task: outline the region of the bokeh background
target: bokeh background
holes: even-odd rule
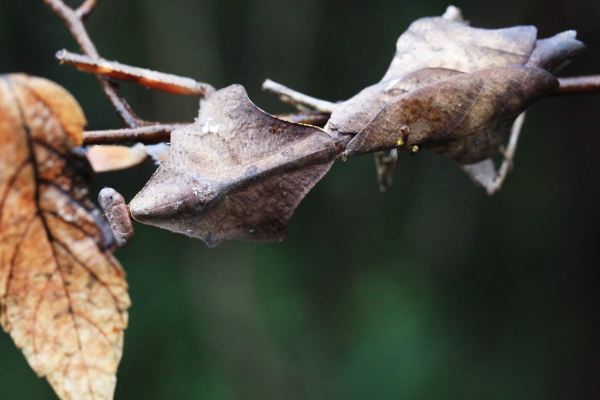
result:
[[[544,99],[529,111],[512,173],[500,193],[490,198],[450,161],[428,151],[401,160],[394,189],[385,195],[377,190],[373,158],[368,155],[335,164],[329,174],[307,196],[292,219],[288,239],[276,244],[228,242],[210,250],[201,241],[139,224],[133,246],[115,253],[126,269],[133,302],[115,399],[224,399],[600,399],[600,326],[598,318],[600,250],[600,94]],[[103,0],[88,22],[90,34],[104,58],[208,81],[218,88],[234,83],[243,84],[256,104],[273,114],[292,110],[259,89],[263,79],[270,78],[308,94],[332,101],[347,98],[380,79],[393,56],[396,39],[415,18],[443,14],[447,1],[370,0]],[[79,51],[61,21],[38,0],[0,0],[0,73],[23,72],[52,79],[72,92],[85,110],[91,130],[122,127],[92,76],[58,64],[52,55],[61,48]],[[455,2],[474,27],[496,28],[522,24],[537,25],[540,38],[573,28],[590,49],[562,75],[600,74],[600,0],[461,0]],[[0,400],[55,400],[47,382],[36,377],[7,334],[0,334]],[[125,96],[144,119],[163,121],[190,121],[196,116],[198,99],[169,96],[124,83]],[[156,168],[149,162],[130,170],[98,175],[91,192],[93,198],[104,185],[113,186],[131,200]]]

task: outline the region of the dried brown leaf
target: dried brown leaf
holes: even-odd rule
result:
[[[406,124],[410,129],[409,144],[422,144],[463,164],[480,161],[496,154],[508,134],[512,121],[532,103],[551,92],[558,83],[547,71],[555,72],[584,49],[583,44],[575,39],[575,31],[564,32],[552,38],[536,41],[536,29],[530,25],[494,30],[472,28],[459,21],[436,17],[417,20],[399,38],[395,57],[381,82],[366,88],[354,97],[343,103],[334,111],[325,129],[330,132],[355,135],[347,145],[344,155],[349,156],[393,148],[400,138],[400,128]]]
[[[233,85],[213,93],[203,106],[195,124],[172,132],[169,156],[144,188],[130,203],[131,214],[138,221],[200,238],[210,246],[215,246],[223,240],[234,239],[261,241],[282,240],[286,235],[288,222],[300,201],[330,168],[336,153],[332,138],[320,128],[288,122],[265,113],[251,102],[242,86]]]
[[[519,26],[493,30],[474,28],[461,23],[438,17],[429,17],[417,20],[412,23],[406,32],[401,35],[396,44],[396,53],[391,64],[382,81],[388,81],[401,78],[412,72],[427,68],[440,68],[449,69],[464,73],[497,66],[512,65],[522,65],[527,61],[535,46],[537,31],[534,26]]]
[[[0,297],[2,325],[23,352],[32,368],[40,376],[45,376],[62,400],[112,400],[116,381],[115,373],[122,354],[123,330],[127,324],[127,309],[130,303],[123,270],[107,248],[112,245],[112,235],[109,228],[87,197],[87,185],[93,172],[84,154],[73,147],[82,144],[82,132],[85,119],[79,106],[69,93],[57,85],[44,79],[19,74],[0,77],[0,140],[3,144],[0,159]]]
[[[544,69],[553,74],[558,72],[572,61],[573,58],[581,54],[587,48],[584,44],[576,39],[576,31],[571,30],[563,32],[549,38],[537,40],[536,45],[526,64],[528,66],[536,67]]]
[[[345,154],[349,156],[388,149],[394,147],[400,138],[399,123],[406,125],[410,128],[409,144],[436,143],[479,132],[489,127],[495,128],[501,121],[508,120],[512,121],[530,104],[549,93],[558,86],[558,81],[549,73],[541,69],[518,66],[505,66],[486,69],[467,74],[460,74],[392,98],[347,145]],[[483,155],[491,145],[497,150],[497,140],[488,141],[478,137],[470,145],[480,140],[479,144],[485,151],[480,151],[475,147],[465,147],[464,150]],[[503,143],[504,136],[498,142]]]

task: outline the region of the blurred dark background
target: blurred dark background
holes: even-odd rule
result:
[[[600,203],[600,94],[544,99],[529,111],[513,171],[500,193],[490,198],[450,161],[427,151],[401,160],[394,189],[385,195],[378,191],[372,157],[368,155],[337,163],[301,204],[291,222],[288,240],[277,244],[228,242],[209,250],[201,241],[138,224],[134,245],[116,253],[127,272],[133,302],[115,399],[529,399],[600,399],[599,247]],[[292,111],[259,88],[266,77],[311,95],[333,101],[347,98],[380,79],[392,59],[396,39],[416,18],[443,14],[447,1],[353,0],[103,0],[88,22],[90,35],[105,58],[208,81],[218,88],[234,83],[243,84],[256,105],[272,113]],[[56,63],[53,53],[62,48],[79,51],[60,19],[38,0],[0,0],[0,73],[23,72],[52,79],[72,92],[85,110],[91,130],[122,127],[93,77]],[[464,0],[455,2],[474,27],[494,28],[528,24],[538,26],[540,38],[573,28],[589,48],[563,75],[600,74],[600,0]],[[55,400],[48,383],[36,377],[7,334],[0,335],[0,400]],[[123,92],[140,115],[152,121],[191,121],[197,113],[197,99],[169,96],[124,83]],[[131,200],[156,167],[149,162],[130,170],[98,175],[91,192],[93,198],[104,185],[113,186]]]

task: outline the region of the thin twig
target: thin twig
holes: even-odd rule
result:
[[[308,106],[316,110],[331,114],[337,106],[337,104],[330,102],[314,98],[298,92],[284,86],[269,79],[267,79],[262,86],[263,90],[273,93],[279,97],[279,99],[298,108],[298,105]],[[300,111],[304,111],[306,110],[299,107]]]
[[[100,0],[86,0],[80,7],[75,10],[78,16],[81,21],[85,22],[91,13],[95,8],[96,7]]]
[[[488,195],[492,195],[499,191],[508,174],[513,169],[513,159],[515,154],[519,136],[525,119],[525,112],[523,112],[516,119],[511,129],[511,135],[507,147],[502,153],[504,159],[497,173],[497,175],[492,184],[486,188]]]
[[[134,143],[153,144],[170,141],[170,135],[173,130],[188,126],[192,123],[168,123],[162,124],[159,123],[133,128],[109,130],[87,131],[84,132],[84,145],[105,144],[121,144]],[[308,124],[316,126],[324,126],[328,119],[330,114],[316,111],[287,114],[279,114],[275,116],[281,119],[296,123]]]
[[[595,75],[591,76],[586,76],[563,78],[558,78],[560,84],[553,94],[556,95],[570,94],[589,93],[596,93],[600,92],[600,75]]]
[[[195,81],[194,79],[131,66],[114,61],[110,61],[100,58],[92,58],[88,56],[72,53],[66,50],[62,50],[56,53],[56,58],[63,64],[74,66],[80,70],[121,80],[133,82],[151,89],[173,94],[182,95],[198,95],[206,97],[215,91],[214,87],[208,84]]]
[[[47,5],[64,21],[67,27],[77,42],[83,53],[92,58],[99,58],[99,53],[89,37],[83,24],[83,20],[95,6],[98,1],[86,1],[82,6],[86,6],[80,13],[65,5],[62,0],[41,0]],[[97,76],[100,86],[115,109],[126,125],[133,128],[144,125],[146,122],[137,116],[123,97],[119,93],[116,84],[111,83],[107,77]]]
[[[126,100],[121,96],[119,86],[118,84],[104,77],[96,76],[109,101],[117,113],[128,127],[138,127],[150,124],[139,117],[138,117]]]
[[[192,123],[181,123],[177,124],[157,124],[134,128],[110,130],[88,131],[84,132],[84,145],[101,144],[119,144],[132,143],[155,144],[163,142],[169,142],[171,132],[177,129],[190,125]]]

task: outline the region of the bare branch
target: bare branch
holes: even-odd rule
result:
[[[556,95],[568,94],[589,93],[596,93],[600,92],[600,75],[595,75],[591,76],[586,76],[563,78],[558,78],[560,86],[554,93]]]
[[[95,8],[99,2],[101,0],[86,0],[76,11],[76,12],[78,16],[81,21],[85,22],[91,13]]]
[[[300,106],[307,106],[319,111],[331,114],[338,104],[314,98],[303,94],[286,87],[269,79],[267,79],[262,86],[263,90],[270,92],[278,96],[280,100],[296,107],[301,111],[306,111],[305,107],[297,107]]]
[[[486,186],[487,195],[492,195],[496,193],[500,190],[502,185],[508,174],[512,170],[513,164],[513,160],[516,150],[518,140],[525,118],[525,112],[523,112],[516,119],[512,127],[509,142],[505,150],[501,152],[504,159],[500,167],[497,172],[497,176],[490,185]]]
[[[81,19],[75,10],[69,7],[61,0],[41,0],[46,4],[63,20],[83,52],[91,57],[95,58],[99,57],[97,50],[89,37]]]
[[[126,65],[120,63],[115,61],[110,61],[100,58],[92,58],[88,56],[72,53],[66,50],[62,50],[56,53],[56,58],[63,64],[74,66],[80,70],[121,80],[133,82],[151,89],[173,94],[182,95],[198,95],[206,97],[215,91],[214,87],[208,84],[195,81],[194,79]]]
[[[81,17],[78,12],[65,5],[62,0],[41,0],[47,5],[64,21],[67,27],[77,42],[83,53],[92,58],[99,58],[99,53],[89,37],[82,21],[84,12]],[[135,114],[127,102],[119,93],[117,84],[113,84],[105,77],[97,76],[100,86],[115,109],[127,126],[132,127],[142,126],[145,122]],[[86,8],[92,10],[98,1],[85,1],[84,5],[89,3]]]
[[[157,123],[134,128],[122,129],[108,130],[88,131],[84,132],[84,145],[107,144],[117,144],[134,143],[153,144],[170,141],[170,136],[171,132],[179,128],[190,125],[192,123],[171,123],[163,124]],[[311,111],[288,114],[279,114],[274,116],[292,122],[312,125],[323,127],[329,118],[329,114],[317,111]]]
[[[84,145],[101,144],[116,144],[133,143],[154,144],[169,141],[171,132],[177,129],[190,125],[190,123],[182,123],[178,124],[157,124],[140,127],[124,129],[97,131],[88,131],[84,132]]]
[[[127,126],[132,128],[146,125],[149,123],[138,117],[129,104],[120,94],[119,85],[115,82],[110,81],[108,78],[100,76],[96,76],[105,94],[120,118],[122,119]]]

